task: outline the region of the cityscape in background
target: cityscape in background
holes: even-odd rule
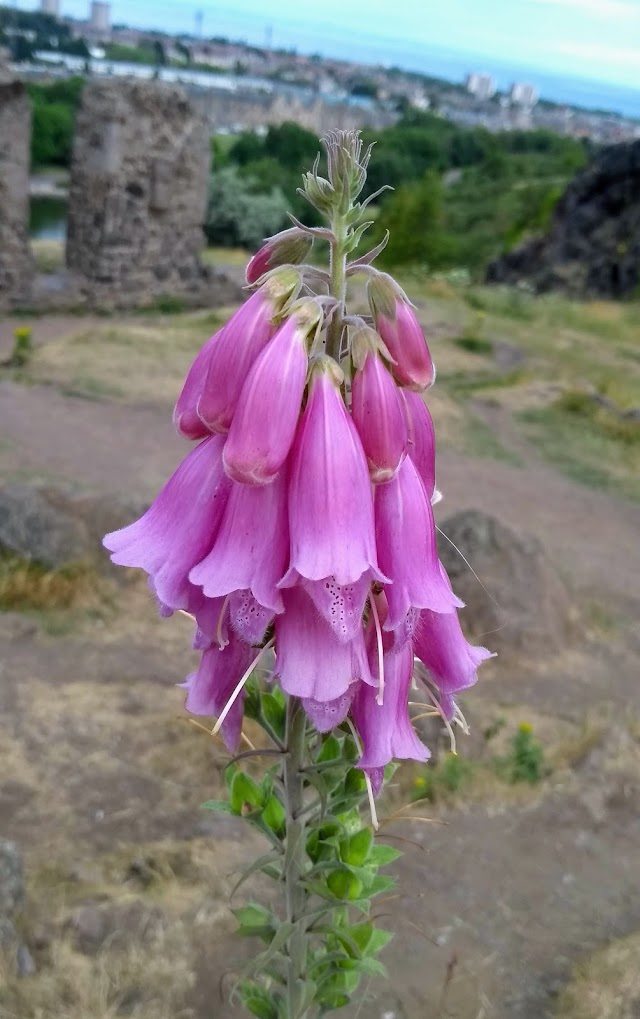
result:
[[[274,48],[269,27],[265,31],[265,45],[261,47],[220,37],[207,38],[203,32],[204,12],[194,11],[193,30],[176,35],[113,23],[111,5],[105,0],[89,0],[85,19],[67,17],[62,0],[41,0],[39,12],[15,11],[17,18],[4,27],[5,54],[24,77],[40,78],[75,74],[152,76],[183,83],[205,105],[213,132],[234,134],[248,128],[259,132],[288,118],[320,133],[333,116],[337,126],[386,127],[408,110],[431,111],[460,125],[484,127],[492,131],[542,128],[575,138],[588,138],[597,143],[613,143],[640,137],[640,119],[602,108],[590,109],[545,98],[533,75],[512,81],[509,87],[498,88],[498,75],[470,66],[464,83],[397,68]],[[39,13],[50,19],[50,31],[28,22]]]

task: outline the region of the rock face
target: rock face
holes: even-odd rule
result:
[[[85,88],[76,121],[70,187],[66,259],[68,268],[83,277],[82,285],[89,303],[109,307],[124,307],[143,304],[160,296],[177,295],[194,302],[206,300],[210,290],[213,304],[224,281],[200,263],[210,167],[210,143],[208,125],[179,87],[153,81],[119,80],[89,82]]]
[[[17,936],[13,921],[16,915],[23,908],[25,897],[25,888],[22,857],[17,845],[10,841],[0,839],[0,949],[16,948]]]
[[[623,297],[632,294],[640,283],[640,140],[604,148],[571,183],[557,205],[551,229],[547,235],[533,239],[492,262],[487,269],[486,280],[490,283],[510,283],[527,282],[538,292],[556,289],[577,296]]]
[[[440,527],[451,541],[438,535],[439,553],[456,593],[467,605],[461,612],[461,622],[468,638],[501,653],[524,653],[536,657],[559,651],[566,643],[572,624],[571,604],[567,591],[547,559],[539,541],[534,537],[517,533],[494,518],[478,511],[468,510],[446,519]],[[454,543],[470,564],[482,583],[478,581],[466,563],[450,542]]]
[[[28,303],[33,276],[33,265],[30,254],[28,237],[30,144],[31,130],[31,108],[23,84],[12,79],[0,67],[0,309]]]
[[[144,509],[102,497],[78,496],[59,488],[24,485],[0,487],[0,551],[12,553],[49,569],[56,569],[69,564],[90,563],[105,569],[109,569],[109,559],[102,546],[102,538],[105,533],[126,525],[136,518]]]

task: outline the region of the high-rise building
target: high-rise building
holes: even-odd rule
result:
[[[59,18],[60,8],[60,0],[41,0],[41,8],[42,12]]]
[[[110,4],[104,0],[92,0],[90,12],[90,26],[93,31],[106,33],[110,32],[111,20]]]
[[[512,85],[510,96],[512,104],[529,107],[535,106],[538,100],[538,91],[536,87],[530,84],[521,82],[517,82]]]
[[[497,84],[495,78],[489,74],[474,72],[467,75],[466,82],[467,91],[474,95],[477,99],[484,100],[489,99],[495,95],[497,88]]]

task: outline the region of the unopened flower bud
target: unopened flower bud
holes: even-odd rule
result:
[[[369,301],[377,329],[390,352],[394,361],[393,374],[401,385],[420,391],[432,385],[435,379],[435,368],[421,327],[411,307],[398,286],[385,274],[378,274],[369,281],[368,288]]]
[[[299,264],[305,261],[313,244],[312,237],[297,227],[293,227],[266,239],[265,243],[253,256],[246,267],[245,276],[247,284],[252,285],[267,272],[281,265],[294,264]]]

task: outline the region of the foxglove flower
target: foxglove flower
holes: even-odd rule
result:
[[[298,227],[292,227],[277,234],[267,239],[263,245],[250,260],[245,271],[245,277],[248,285],[253,285],[266,273],[272,269],[285,264],[299,264],[305,261],[311,249],[313,242],[313,238]]]
[[[217,335],[199,369],[201,373],[198,384],[194,379],[185,398],[180,396],[176,410],[177,420],[180,420],[179,406],[183,413],[192,413],[194,396],[196,413],[211,432],[228,432],[248,371],[275,331],[273,319],[299,283],[297,274],[285,271],[268,281],[253,294]],[[201,372],[206,365],[206,375]]]
[[[477,680],[477,669],[481,663],[494,655],[485,648],[469,644],[463,635],[457,612],[439,613],[424,609],[419,615],[414,636],[414,652],[427,668],[440,694],[441,705],[447,718],[452,718],[454,709],[453,695],[475,684]]]
[[[396,476],[386,484],[377,486],[375,494],[376,537],[380,566],[392,581],[385,589],[388,603],[388,614],[385,629],[395,629],[402,624],[409,610],[428,608],[436,612],[451,612],[455,607],[463,604],[453,593],[441,572],[438,558],[433,513],[423,485],[411,460],[408,456],[403,462]]]
[[[288,507],[291,545],[290,566],[281,586],[291,585],[301,578],[318,581],[333,577],[338,585],[351,585],[364,575],[382,581],[386,579],[379,571],[375,543],[372,492],[366,460],[359,437],[342,399],[337,364],[327,359],[314,365],[308,401],[299,423],[292,452]]]
[[[187,609],[191,590],[189,572],[208,552],[213,545],[232,484],[223,470],[221,453],[225,440],[219,436],[210,436],[193,449],[178,468],[149,509],[139,520],[124,528],[106,535],[102,542],[112,553],[111,559],[115,564],[144,569],[150,575],[157,598],[170,609]]]
[[[245,381],[223,453],[223,458],[226,471],[235,481],[261,485],[270,483],[280,470],[290,450],[300,412],[308,365],[307,341],[310,334],[314,334],[322,318],[321,308],[315,302],[305,301],[292,311],[291,316],[258,356]]]
[[[384,700],[379,704],[375,687],[364,684],[358,686],[352,706],[352,715],[363,744],[363,753],[357,766],[366,771],[382,769],[395,758],[425,761],[430,757],[429,750],[422,743],[413,730],[408,709],[408,697],[413,671],[413,655],[411,645],[407,644],[400,651],[384,654],[385,687]],[[372,660],[372,673],[375,667]]]
[[[282,596],[277,584],[285,569],[289,544],[286,509],[287,490],[284,472],[269,486],[256,486],[231,483],[231,489],[215,543],[205,558],[191,569],[189,579],[194,585],[201,586],[205,595],[210,598],[229,595],[237,591],[249,590],[258,603],[273,614],[282,611]]]
[[[188,676],[185,683],[181,684],[187,691],[185,709],[192,714],[217,717],[227,704],[237,684],[249,666],[254,656],[253,649],[232,633],[229,642],[223,650],[215,645],[203,652],[198,670]],[[244,692],[241,692],[226,716],[221,729],[226,746],[230,751],[234,751],[238,745],[242,728]]]
[[[421,327],[411,307],[398,287],[387,274],[377,274],[368,283],[368,295],[377,330],[393,358],[392,372],[400,384],[420,392],[435,382],[435,368]]]
[[[399,390],[379,355],[373,351],[366,351],[362,364],[355,373],[352,382],[352,400],[351,413],[363,446],[373,481],[378,483],[390,480],[395,474],[405,454],[407,446],[407,427]]]
[[[369,668],[362,629],[352,641],[345,642],[338,640],[331,628],[320,615],[304,590],[299,586],[283,591],[284,611],[275,621],[276,646],[275,673],[283,690],[291,695],[323,703],[333,702],[345,695],[353,683],[369,683],[373,682]]]
[[[408,442],[407,451],[424,485],[429,500],[433,503],[436,491],[435,464],[435,438],[433,422],[429,410],[420,394],[405,389],[400,391],[403,400],[408,434]]]

